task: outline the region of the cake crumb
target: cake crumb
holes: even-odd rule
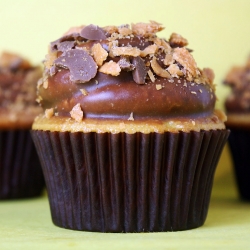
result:
[[[70,112],[71,117],[78,122],[81,122],[83,118],[83,111],[81,109],[80,103],[79,103],[75,105]]]
[[[134,121],[133,112],[131,112],[130,117],[127,119],[130,121]]]

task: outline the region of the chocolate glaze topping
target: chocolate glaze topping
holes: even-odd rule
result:
[[[200,118],[213,115],[215,100],[213,81],[213,74],[210,69],[200,70],[197,66],[189,50],[185,47],[188,41],[175,33],[171,35],[171,43],[156,36],[156,32],[163,29],[161,25],[153,21],[148,24],[143,23],[133,24],[131,29],[128,25],[118,26],[110,26],[102,28],[94,25],[85,26],[79,33],[68,34],[52,43],[45,61],[45,69],[43,79],[39,82],[38,89],[40,102],[44,109],[53,109],[53,114],[58,116],[69,117],[72,109],[77,105],[83,113],[83,120],[87,118],[128,120],[132,112],[135,120],[151,119],[162,120],[173,117]]]

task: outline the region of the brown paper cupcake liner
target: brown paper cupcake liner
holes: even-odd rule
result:
[[[171,133],[167,132],[163,134],[153,133],[148,134],[138,133],[132,134],[120,133],[116,134],[106,133],[81,133],[37,131],[32,131],[32,135],[40,157],[48,190],[52,219],[55,225],[65,228],[88,231],[109,232],[150,232],[186,230],[201,226],[205,221],[207,214],[215,169],[224,145],[229,133],[228,129],[186,133]]]
[[[239,195],[242,200],[245,200],[250,201],[250,159],[249,155],[250,151],[250,130],[246,129],[243,129],[231,128],[231,133],[228,140],[229,141],[229,145],[232,155],[234,166],[234,170],[236,178],[237,188],[238,186]]]
[[[36,196],[40,195],[45,185],[42,171],[38,156],[33,142],[30,134],[30,130],[11,130],[9,131],[0,131],[0,199],[10,199],[27,198]]]

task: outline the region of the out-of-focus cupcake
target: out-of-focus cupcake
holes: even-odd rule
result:
[[[36,102],[36,88],[38,79],[42,76],[41,68],[32,66],[29,61],[15,54],[7,52],[3,52],[0,56],[0,143],[0,199],[9,199],[26,198],[40,195],[44,186],[44,179],[39,161],[30,133],[31,126],[34,119],[42,110]]]
[[[250,160],[249,156],[250,144],[250,59],[249,57],[245,65],[246,66],[233,67],[226,76],[224,80],[225,84],[230,86],[232,91],[225,101],[225,107],[228,117],[226,124],[227,127],[230,128],[231,132],[229,139],[229,145],[231,150],[236,178],[237,183],[240,196],[242,199],[250,201],[250,183],[249,179],[250,173]]]
[[[32,133],[41,161],[47,186],[53,222],[61,227],[79,230],[110,232],[175,231],[199,227],[204,223],[208,209],[215,168],[228,135],[224,125],[225,115],[220,111],[214,110],[215,96],[213,81],[214,76],[211,69],[199,70],[188,48],[186,48],[187,40],[174,32],[168,40],[157,38],[156,33],[164,28],[159,23],[151,22],[128,25],[101,27],[92,24],[83,27],[72,29],[64,36],[52,43],[45,61],[45,79],[38,85],[40,103],[46,112],[35,119]]]

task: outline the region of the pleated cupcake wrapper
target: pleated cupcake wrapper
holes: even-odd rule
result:
[[[242,199],[250,201],[250,154],[249,156],[250,150],[250,130],[231,128],[231,133],[229,137],[229,144],[234,164],[234,168],[239,194],[239,195]]]
[[[160,134],[156,133],[146,134],[140,133],[132,134],[120,133],[116,134],[104,133],[81,133],[32,131],[33,139],[38,150],[44,173],[49,197],[52,219],[55,225],[66,228],[78,230],[105,232],[146,232],[173,231],[184,230],[198,227],[202,225],[206,219],[215,169],[223,147],[230,131],[224,130],[184,133],[168,133]]]
[[[29,130],[14,130],[10,131],[0,131],[0,199],[10,199],[27,198],[36,196],[40,195],[42,191],[45,186],[44,179],[41,167],[37,153],[33,142]]]

